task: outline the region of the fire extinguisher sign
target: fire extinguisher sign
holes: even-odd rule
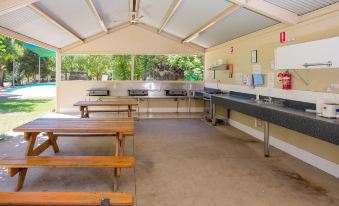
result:
[[[282,43],[282,44],[286,42],[286,32],[280,32],[280,43]]]

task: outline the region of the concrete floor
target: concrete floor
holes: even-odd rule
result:
[[[226,126],[220,126],[216,128],[199,119],[143,119],[136,122],[134,155],[136,159],[136,169],[124,169],[122,173],[120,191],[136,195],[136,203],[140,206],[149,206],[158,205],[165,206],[180,205],[184,206],[241,205],[261,206],[266,205],[300,205],[304,206],[313,205],[339,205],[339,179],[331,176],[276,149],[271,149],[272,158],[264,158],[262,149],[263,144],[252,137],[234,128]],[[111,169],[29,169],[23,191],[112,191],[113,174]],[[84,138],[70,137],[63,137],[58,140],[61,151],[60,155],[109,155],[114,154],[113,138],[107,137],[88,137]],[[15,155],[19,156],[23,155],[26,144],[23,140],[21,135],[0,142],[0,150],[1,156]],[[8,177],[5,169],[0,169],[0,191],[13,191],[17,179]],[[125,147],[126,155],[133,155],[133,137],[128,137]],[[54,155],[50,148],[42,155]]]

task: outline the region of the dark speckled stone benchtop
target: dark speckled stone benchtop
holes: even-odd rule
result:
[[[320,117],[313,113],[306,112],[298,108],[293,108],[286,106],[281,106],[270,104],[258,103],[250,99],[254,96],[236,95],[232,94],[214,95],[212,97],[212,103],[247,115],[252,116],[257,118],[292,130],[311,136],[315,137],[320,139],[334,144],[339,145],[339,119],[331,119]],[[309,104],[310,108],[313,108],[313,104]]]

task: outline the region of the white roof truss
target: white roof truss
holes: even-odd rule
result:
[[[161,25],[158,31],[158,33],[161,33],[165,27],[168,22],[171,18],[177,9],[180,5],[182,1],[183,0],[173,0],[173,1],[165,16],[162,21]]]
[[[28,6],[35,11],[38,14],[44,18],[58,27],[62,30],[78,39],[78,40],[83,42],[83,40],[76,34],[70,30],[71,29],[66,28],[66,26],[59,22],[54,19],[39,8],[33,4],[32,4]]]
[[[253,11],[271,18],[286,24],[293,25],[297,24],[300,20],[299,16],[296,14],[292,12],[272,4],[263,0],[226,0],[228,1],[246,8]]]
[[[130,0],[129,3],[130,10],[129,11],[130,23],[134,24],[138,22],[135,21],[138,21],[139,15],[139,10],[140,0]]]
[[[87,3],[93,13],[102,29],[103,29],[103,31],[107,33],[108,31],[108,30],[105,25],[103,20],[97,10],[92,0],[86,0]]]
[[[222,19],[231,14],[235,11],[242,7],[238,6],[240,5],[233,5],[227,8],[219,14],[207,22],[202,26],[198,29],[192,33],[182,41],[185,43],[189,42],[191,41],[199,36],[199,32],[200,33],[204,31]]]
[[[38,1],[39,0],[1,0],[0,3],[0,15],[2,15],[16,10],[31,4]]]
[[[182,43],[182,42],[181,38],[178,37],[173,35],[166,32],[164,32],[158,33],[158,30],[155,28],[146,24],[138,24],[136,25],[144,29],[145,29],[154,33],[156,33],[164,37],[180,43]],[[202,52],[206,51],[205,50],[205,48],[193,43],[189,43],[185,45],[188,46],[189,46]]]

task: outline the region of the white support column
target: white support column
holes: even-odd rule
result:
[[[132,55],[131,58],[131,80],[134,80],[134,75],[135,61],[135,55]]]
[[[60,112],[60,100],[61,102],[60,95],[61,91],[60,90],[61,74],[61,68],[62,58],[61,53],[62,52],[58,51],[56,53],[56,78],[55,76],[56,84],[56,112]]]
[[[13,63],[12,67],[13,65],[12,70],[12,86],[15,86],[15,59],[13,59]]]
[[[39,83],[41,83],[41,57],[39,56],[38,66],[39,72]]]

